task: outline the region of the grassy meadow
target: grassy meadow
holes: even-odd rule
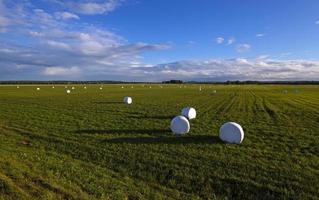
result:
[[[80,85],[71,85],[76,88],[67,95],[64,85],[48,86],[0,86],[0,199],[163,199],[319,199],[319,86],[278,85],[202,85],[202,92],[197,85],[164,85],[163,89],[157,84],[147,85],[130,85],[104,85],[101,91],[98,85],[88,85],[86,90]],[[175,136],[169,130],[170,120],[179,113],[184,106],[193,106],[197,112],[197,118],[190,121],[191,129],[187,135]],[[226,144],[221,142],[218,137],[218,132],[221,125],[228,121],[238,122],[244,128],[245,136],[242,145]],[[122,103],[123,96],[132,96],[133,105],[126,105]]]

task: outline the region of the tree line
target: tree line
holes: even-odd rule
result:
[[[153,83],[172,84],[224,84],[235,85],[256,84],[282,84],[303,85],[318,85],[319,81],[238,81],[240,80],[232,81],[217,82],[211,81],[207,81],[203,82],[197,81],[191,81],[175,80],[171,80],[159,82],[138,82],[116,81],[105,80],[95,81],[44,81],[24,81],[17,80],[13,81],[0,81],[0,84],[6,85],[11,84],[52,84],[50,85],[57,84],[136,84],[140,83],[149,84]]]

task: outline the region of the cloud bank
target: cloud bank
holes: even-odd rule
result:
[[[185,80],[217,81],[234,80],[260,80],[264,81],[285,80],[319,80],[319,61],[291,60],[274,60],[263,58],[246,59],[242,58],[237,58],[235,59],[222,59],[200,60],[196,61],[192,60],[182,61],[158,65],[153,67],[143,67],[136,69],[135,73],[144,73],[150,78],[160,80],[164,77],[167,79],[179,78]]]

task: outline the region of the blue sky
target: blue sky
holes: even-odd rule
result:
[[[319,80],[319,1],[315,0],[247,0],[243,1],[227,0],[171,0],[73,0],[69,1],[55,0],[0,0],[0,80],[101,80],[158,81],[170,79],[223,81],[228,80]]]

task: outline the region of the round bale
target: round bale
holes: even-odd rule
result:
[[[126,104],[131,104],[132,102],[132,98],[127,96],[125,98],[124,96],[123,102]]]
[[[239,144],[243,141],[244,137],[244,132],[241,126],[238,124],[234,122],[228,122],[224,124],[223,124],[219,131],[219,136],[221,140],[228,143],[232,143]]]
[[[191,119],[195,119],[196,117],[196,110],[194,108],[190,107],[186,107],[182,109],[181,115],[182,115],[190,120]]]
[[[170,126],[171,131],[175,134],[185,134],[189,132],[190,128],[190,124],[188,120],[188,119],[183,116],[176,116],[176,117],[172,119]]]

